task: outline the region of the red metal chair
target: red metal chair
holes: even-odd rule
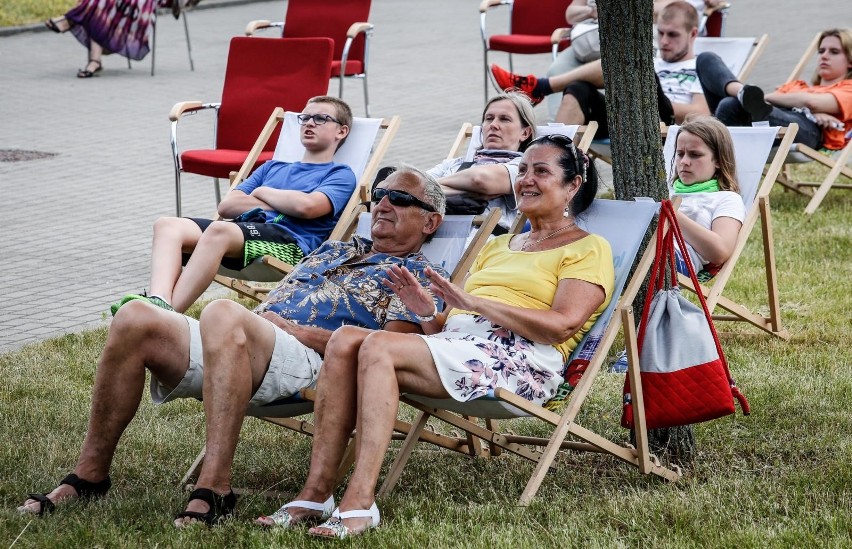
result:
[[[277,107],[299,112],[310,97],[326,94],[331,68],[333,41],[328,38],[258,38],[236,37],[231,40],[224,82],[221,103],[203,103],[199,100],[176,103],[169,115],[171,122],[171,143],[175,169],[177,215],[181,216],[181,172],[187,172],[215,178],[214,185],[217,205],[220,200],[219,178],[226,178],[241,167],[273,110]],[[203,109],[215,109],[216,121],[214,128],[214,148],[179,151],[177,140],[177,125],[182,116],[195,113]],[[277,137],[277,130],[257,159],[255,168],[272,157]]]
[[[555,30],[566,25],[565,13],[572,0],[482,0],[480,7],[480,27],[484,50],[484,70],[485,98],[487,102],[490,73],[488,57],[488,51],[501,51],[509,54],[510,71],[514,72],[512,61],[512,54],[528,54],[551,53],[555,59],[557,52],[570,46],[570,40],[564,39],[552,45],[551,37]],[[507,5],[511,8],[509,34],[488,35],[486,23],[487,10],[501,5]]]
[[[369,108],[367,78],[368,72],[369,42],[374,26],[368,22],[371,4],[371,0],[288,0],[285,22],[272,22],[265,20],[251,21],[246,28],[245,35],[252,36],[257,30],[273,27],[281,27],[283,37],[328,37],[334,40],[334,51],[331,72],[331,76],[340,79],[338,96],[343,98],[343,88],[344,78],[357,78],[362,80],[366,116],[370,117]]]
[[[707,8],[702,15],[700,26],[700,35],[710,37],[720,37],[724,36],[726,18],[731,4],[726,2],[718,4],[715,8]]]

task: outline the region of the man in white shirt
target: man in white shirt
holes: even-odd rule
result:
[[[698,14],[692,4],[678,0],[668,4],[661,12],[657,20],[658,57],[655,61],[655,69],[658,79],[658,104],[662,121],[666,123],[681,123],[689,113],[709,114],[695,67],[694,42],[698,34]],[[515,75],[492,64],[491,72],[500,88],[519,88],[530,96],[534,103],[539,103],[547,94],[562,92],[563,96],[555,121],[567,124],[585,124],[594,119],[599,125],[598,136],[608,136],[604,95],[600,90],[604,85],[601,61],[594,61],[563,74],[547,78]]]

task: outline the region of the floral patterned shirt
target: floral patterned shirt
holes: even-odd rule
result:
[[[387,269],[394,265],[405,266],[425,288],[430,283],[424,273],[425,267],[430,266],[444,276],[450,276],[442,268],[431,265],[423,254],[418,251],[403,258],[377,252],[357,261],[358,256],[369,253],[372,247],[371,240],[356,236],[350,242],[330,241],[323,244],[295,267],[291,274],[284,279],[254,311],[257,315],[268,310],[296,323],[332,330],[344,325],[349,325],[380,330],[387,322],[398,320],[418,323],[413,314],[390,289],[382,283]]]

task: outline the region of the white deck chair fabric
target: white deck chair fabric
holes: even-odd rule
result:
[[[473,226],[474,216],[470,215],[447,215],[444,219],[431,241],[421,246],[421,251],[432,264],[443,267],[447,272],[452,273],[467,248],[468,237],[472,230],[476,232]],[[365,238],[370,238],[371,214],[364,213],[359,216],[356,233]]]
[[[763,169],[768,159],[775,139],[778,133],[778,127],[729,127],[733,142],[737,172],[736,176],[740,187],[740,192],[747,212],[751,209],[756,198],[763,176]],[[667,179],[671,180],[673,165],[675,139],[680,126],[669,126],[667,135],[663,150],[667,175]]]
[[[601,199],[596,199],[591,206],[577,218],[577,225],[587,231],[602,236],[609,242],[612,249],[615,272],[615,282],[612,299],[610,303],[574,351],[569,361],[579,358],[590,359],[595,352],[598,346],[628,279],[630,270],[647,229],[659,206],[656,202],[649,199],[640,199],[636,201],[624,201]],[[407,394],[408,398],[431,407],[448,410],[456,413],[483,418],[504,419],[527,416],[528,415],[512,405],[489,396],[466,402],[460,402],[453,399],[436,399]]]
[[[356,180],[360,179],[367,165],[374,141],[382,123],[382,118],[371,118],[355,117],[346,140],[342,146],[335,152],[334,161],[340,163],[349,165],[355,174]],[[303,157],[305,150],[300,141],[300,132],[297,117],[298,113],[287,111],[285,116],[277,145],[272,159],[288,162],[297,162]]]
[[[752,49],[759,40],[754,37],[699,37],[695,39],[694,48],[695,57],[704,52],[712,52],[717,54],[725,63],[729,70],[740,78],[742,78],[741,72],[752,54]]]
[[[359,182],[368,163],[375,140],[382,123],[382,118],[361,118],[355,117],[346,142],[335,152],[334,161],[349,165]],[[288,162],[297,162],[303,157],[305,150],[300,141],[299,125],[296,117],[299,113],[287,111],[285,115],[273,159]],[[218,274],[228,277],[259,282],[278,282],[281,278],[281,273],[269,267],[258,259],[241,270],[232,270],[220,266]],[[342,216],[347,214],[343,211]]]
[[[546,135],[561,134],[573,140],[579,128],[579,125],[568,125],[557,123],[552,123],[547,125],[540,125],[536,126],[536,137],[540,137]],[[464,158],[465,161],[472,161],[476,150],[482,147],[482,135],[481,126],[474,126]]]

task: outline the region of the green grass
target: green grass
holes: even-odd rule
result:
[[[0,27],[9,26],[15,26],[38,23],[46,19],[62,15],[77,4],[77,0],[0,0]]]
[[[729,417],[696,426],[698,455],[681,480],[672,484],[643,475],[609,457],[563,452],[530,508],[514,506],[533,465],[509,454],[485,461],[422,446],[415,451],[394,495],[381,503],[383,527],[351,545],[424,547],[540,547],[544,546],[641,547],[849,547],[852,522],[852,354],[848,346],[852,301],[847,286],[852,246],[852,194],[832,192],[814,217],[804,216],[805,198],[775,189],[772,203],[783,318],[793,337],[787,343],[742,325],[719,324],[732,372],[752,405],[753,415]],[[255,495],[241,498],[236,519],[216,528],[176,532],[170,518],[185,505],[185,496],[176,486],[203,443],[204,420],[200,403],[186,401],[155,408],[146,394],[138,415],[123,438],[113,466],[114,487],[108,498],[85,505],[69,505],[43,520],[14,512],[29,491],[47,491],[72,468],[85,432],[94,366],[107,332],[103,329],[56,338],[0,357],[4,389],[0,393],[0,420],[5,444],[0,447],[0,545],[22,547],[225,546],[328,546],[297,532],[267,532],[252,527],[250,519],[276,509],[282,501]],[[311,440],[247,419],[236,458],[234,484],[258,489],[297,490],[305,478]],[[618,426],[621,376],[601,375],[578,423],[618,440],[627,440],[627,433]],[[762,304],[762,248],[756,231],[729,287],[730,296],[752,305]],[[517,433],[541,433],[541,426],[518,420],[504,426]],[[396,451],[396,444],[385,460],[388,466]]]

